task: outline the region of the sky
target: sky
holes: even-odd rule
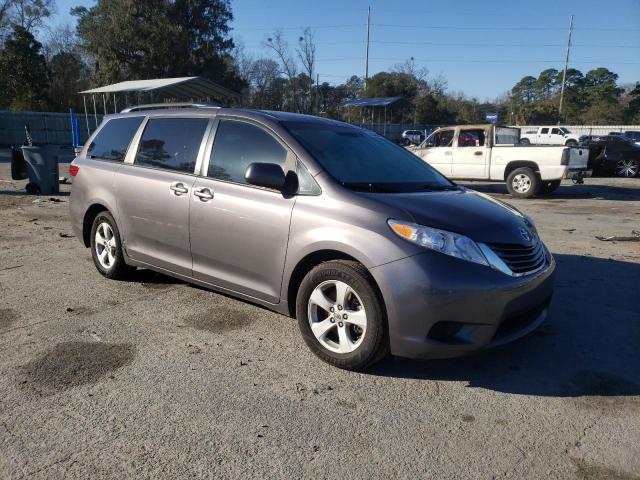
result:
[[[619,74],[619,84],[640,82],[640,0],[559,0],[546,2],[475,0],[438,1],[428,0],[233,0],[231,4],[234,16],[232,35],[236,43],[244,45],[246,52],[257,57],[271,55],[261,44],[275,30],[281,27],[290,45],[294,48],[303,28],[310,27],[314,33],[317,51],[317,71],[320,75],[320,82],[341,83],[353,74],[364,76],[367,7],[371,6],[371,23],[369,57],[369,76],[388,69],[413,57],[416,67],[426,67],[432,76],[441,75],[447,79],[449,92],[460,92],[480,100],[491,100],[506,92],[524,76],[537,74],[547,68],[563,69],[570,15],[575,15],[569,66],[585,72],[593,68],[605,67]],[[75,22],[67,13],[72,6],[94,4],[89,0],[58,0],[55,23]]]

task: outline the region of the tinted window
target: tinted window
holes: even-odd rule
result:
[[[563,132],[561,130],[557,128],[553,128],[552,130],[552,134],[559,135],[563,135]]]
[[[155,118],[148,121],[142,136],[136,157],[135,164],[190,173],[194,173],[195,166],[199,148],[208,122],[208,118]]]
[[[459,134],[458,141],[458,147],[477,147],[485,145],[485,134],[484,130],[480,129],[470,129],[468,130],[461,130]]]
[[[422,160],[405,149],[372,132],[358,128],[314,122],[288,122],[283,125],[306,149],[331,176],[345,186],[353,189],[386,192],[414,191],[434,189],[455,188],[449,181]]]
[[[549,129],[547,128],[542,128],[540,131],[541,134],[547,134],[549,131]]]
[[[262,129],[249,123],[230,120],[221,120],[217,129],[207,175],[213,178],[240,183],[245,183],[245,171],[250,164],[255,162],[279,164],[285,171],[287,151],[273,136]]]
[[[113,119],[108,121],[101,129],[88,147],[87,155],[91,158],[96,158],[115,161],[123,161],[132,138],[142,122],[143,117],[129,117],[127,118]]]

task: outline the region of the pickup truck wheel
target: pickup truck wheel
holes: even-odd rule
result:
[[[628,160],[620,160],[616,163],[615,172],[616,176],[621,177],[636,177],[640,170],[640,160],[630,159]]]
[[[526,138],[523,138],[520,140],[520,144],[523,145],[530,145],[530,140]]]
[[[507,189],[512,196],[518,198],[530,198],[534,196],[539,192],[541,182],[537,173],[530,168],[522,167],[514,170],[508,175],[506,183]]]
[[[540,193],[544,194],[548,194],[554,192],[560,186],[561,182],[561,180],[557,180],[555,181],[550,181],[542,182],[540,188]]]

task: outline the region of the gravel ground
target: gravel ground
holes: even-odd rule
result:
[[[324,365],[306,349],[293,320],[243,302],[146,271],[127,282],[107,281],[96,272],[88,250],[74,237],[67,219],[69,187],[38,205],[21,191],[25,182],[11,182],[8,163],[0,164],[0,467],[0,478],[223,478],[256,477],[295,478],[531,478],[640,479],[640,308],[637,300],[640,277],[640,242],[601,242],[595,235],[627,235],[640,228],[640,179],[589,179],[586,186],[563,184],[556,194],[544,199],[517,201],[506,196],[504,185],[475,183],[470,186],[511,202],[533,217],[558,262],[557,288],[548,322],[533,334],[513,344],[462,359],[421,362],[389,358],[367,373],[349,373]]]

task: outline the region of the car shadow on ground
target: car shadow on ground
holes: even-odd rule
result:
[[[543,199],[597,199],[619,201],[640,200],[640,183],[639,179],[626,179],[629,183],[629,187],[590,184],[580,185],[562,185],[553,193],[540,195],[536,198]],[[505,184],[497,183],[483,183],[465,182],[460,184],[472,190],[493,195],[501,195],[509,196]]]
[[[640,264],[575,255],[556,255],[558,266],[555,292],[548,319],[536,332],[511,344],[459,359],[416,361],[389,357],[367,373],[380,376],[443,381],[467,381],[469,386],[488,389],[506,393],[561,397],[605,397],[610,401],[621,400],[632,403],[634,408],[640,409],[640,301],[637,294],[640,277]]]

